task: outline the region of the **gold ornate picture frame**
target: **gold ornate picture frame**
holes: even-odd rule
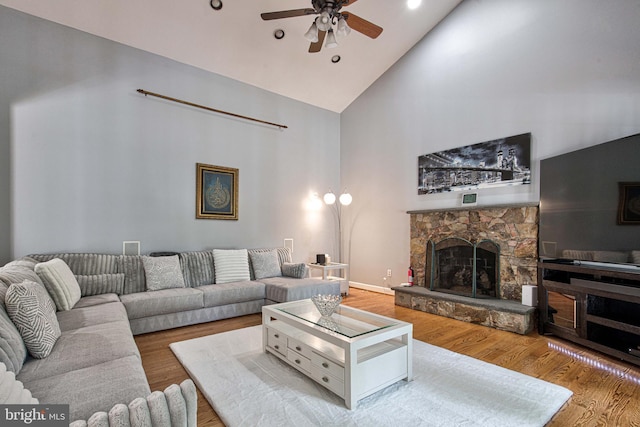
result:
[[[238,191],[239,169],[196,163],[196,219],[213,219],[234,220],[238,220]]]

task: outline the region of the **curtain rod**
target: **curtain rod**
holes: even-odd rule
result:
[[[256,122],[276,127],[280,129],[287,129],[288,126],[271,122],[266,121],[221,110],[201,105],[178,99],[155,93],[151,92],[141,89],[137,89],[137,92],[142,94],[152,96],[171,101],[194,107],[214,112],[227,115],[238,118]]]

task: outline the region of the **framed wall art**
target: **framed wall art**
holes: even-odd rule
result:
[[[530,156],[531,146],[531,132],[476,144],[419,156],[418,161],[418,195],[458,191],[465,191],[502,186],[530,184],[531,180]]]
[[[640,182],[619,182],[619,197],[618,216],[617,223],[620,225],[640,225]]]
[[[238,220],[238,191],[239,169],[196,163],[196,219],[213,219]]]

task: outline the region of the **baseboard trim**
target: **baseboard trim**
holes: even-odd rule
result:
[[[356,282],[350,281],[349,286],[355,288],[385,294],[391,295],[395,295],[395,291],[391,289],[379,286]]]

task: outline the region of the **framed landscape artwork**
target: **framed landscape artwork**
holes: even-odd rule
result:
[[[196,163],[196,218],[201,219],[215,219],[238,220],[238,181],[239,169]]]
[[[619,196],[618,219],[617,223],[620,225],[640,225],[640,182],[619,182]]]
[[[501,186],[530,184],[531,180],[531,132],[476,144],[419,156],[418,161],[418,195],[458,191],[464,191]]]

